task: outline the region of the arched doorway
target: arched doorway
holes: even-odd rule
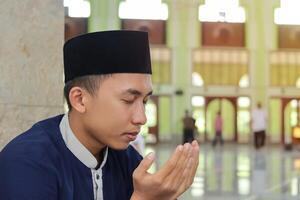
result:
[[[215,134],[214,122],[216,115],[218,111],[221,111],[223,120],[223,139],[226,141],[237,141],[238,136],[237,135],[237,98],[235,97],[206,97],[205,100],[206,98],[205,104],[206,102],[205,111],[205,117],[206,121],[205,128],[205,140],[211,141],[214,138]]]
[[[292,143],[293,134],[293,130],[295,127],[300,125],[300,98],[283,98],[281,99],[282,103],[282,126],[281,133],[282,131],[281,138],[282,143],[286,144],[288,143]]]

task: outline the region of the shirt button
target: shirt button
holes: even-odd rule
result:
[[[99,174],[96,174],[96,179],[98,180],[100,178]]]

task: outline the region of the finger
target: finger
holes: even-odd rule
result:
[[[172,172],[167,178],[167,181],[171,184],[175,186],[176,184],[176,187],[181,184],[182,178],[184,176],[183,173],[188,164],[188,160],[189,160],[192,154],[192,148],[191,144],[187,143],[185,145],[184,143],[184,148],[182,156],[179,159],[176,166]]]
[[[150,153],[140,162],[139,166],[135,169],[134,173],[136,174],[134,175],[139,177],[145,175],[143,174],[147,174],[147,171],[153,163],[155,159],[155,156],[153,152]]]
[[[181,183],[180,186],[177,187],[181,188],[178,190],[186,190],[193,182],[196,170],[197,170],[199,156],[199,147],[197,142],[195,140],[192,144],[192,154],[188,161],[188,164],[185,169],[183,173],[184,175],[180,181],[179,182]]]
[[[179,181],[180,185],[178,186],[177,193],[176,195],[179,196],[188,189],[189,185],[188,183],[190,174],[191,174],[191,170],[193,165],[192,166],[193,160],[193,159],[194,158],[190,157],[187,163],[187,165],[184,170],[182,174],[181,180]]]
[[[181,181],[179,182],[181,183],[178,187],[178,191],[177,195],[180,195],[189,188],[192,183],[193,183],[195,174],[197,170],[199,159],[199,146],[197,142],[195,140],[192,144],[193,152],[188,162],[188,164],[183,173],[184,174]]]
[[[189,175],[186,177],[188,177],[187,181],[187,185],[190,186],[193,182],[195,175],[196,174],[199,162],[199,146],[197,142],[195,141],[193,141],[192,145],[193,149],[193,153],[192,158],[191,167]]]
[[[157,171],[156,175],[162,178],[164,178],[168,176],[173,171],[177,164],[178,160],[179,159],[180,159],[183,153],[183,147],[182,145],[178,145],[171,157],[162,168],[158,171]]]
[[[174,171],[168,178],[169,178],[168,184],[170,184],[170,187],[175,189],[176,193],[176,195],[179,195],[183,193],[186,189],[186,180],[191,170],[192,154],[192,145],[190,144],[185,144],[184,146],[185,154],[183,158],[185,159],[183,159],[178,162],[178,166]]]

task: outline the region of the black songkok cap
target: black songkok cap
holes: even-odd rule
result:
[[[64,61],[65,83],[75,78],[87,75],[96,75],[118,73],[134,73],[151,74],[151,64],[149,46],[148,36],[147,32],[135,31],[124,31],[121,30],[117,31],[109,31],[89,33],[75,37],[67,41],[64,46]]]

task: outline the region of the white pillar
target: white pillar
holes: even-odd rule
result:
[[[0,24],[1,28],[0,43],[0,150],[15,136],[28,129],[37,121],[44,118],[63,112],[63,65],[62,50],[64,39],[64,14],[63,1],[55,0],[44,0],[40,1],[32,0],[11,0],[7,1],[0,1]]]

